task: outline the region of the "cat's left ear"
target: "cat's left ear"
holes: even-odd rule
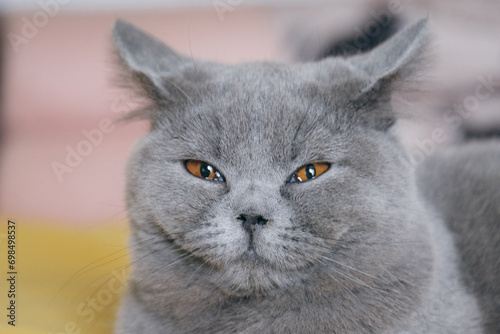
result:
[[[347,59],[354,69],[356,78],[361,82],[359,92],[355,94],[354,101],[365,122],[369,125],[379,130],[385,130],[394,124],[396,116],[389,105],[392,92],[404,87],[406,83],[412,80],[417,72],[421,70],[428,39],[427,19],[423,19],[403,30],[387,41],[370,52],[352,57]]]

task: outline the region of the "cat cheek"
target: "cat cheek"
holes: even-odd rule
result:
[[[218,221],[213,225],[217,227],[217,233],[216,237],[205,240],[209,245],[215,245],[214,250],[214,257],[216,258],[220,257],[230,261],[234,260],[240,256],[248,247],[248,241],[247,236],[244,230],[240,228],[239,223],[228,217],[216,219]]]

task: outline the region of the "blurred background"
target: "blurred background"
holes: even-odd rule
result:
[[[5,223],[0,224],[1,257],[6,257],[7,220],[15,221],[18,227],[19,279],[20,303],[16,329],[1,322],[0,331],[28,333],[111,333],[113,315],[127,269],[126,237],[127,229],[124,202],[124,169],[133,144],[149,128],[146,122],[120,123],[115,122],[135,107],[130,94],[115,87],[116,64],[112,54],[111,30],[116,19],[123,18],[157,37],[178,51],[193,57],[231,63],[244,61],[265,60],[290,62],[315,60],[328,55],[349,55],[370,50],[402,27],[423,17],[429,17],[433,39],[423,95],[394,98],[397,106],[415,118],[401,120],[399,130],[413,161],[417,164],[439,147],[456,143],[468,137],[495,135],[500,128],[500,1],[492,0],[467,1],[463,0],[396,0],[384,1],[352,0],[321,1],[279,0],[163,0],[122,1],[116,0],[2,0],[0,7],[1,52],[0,57],[0,215]],[[4,289],[7,269],[1,270],[0,276]],[[0,299],[2,309],[9,301]]]

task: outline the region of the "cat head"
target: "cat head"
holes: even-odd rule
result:
[[[293,285],[319,276],[354,285],[331,268],[350,266],[374,275],[405,262],[409,281],[412,267],[418,265],[419,255],[414,255],[410,265],[406,258],[413,250],[402,241],[423,238],[421,228],[413,217],[414,194],[411,164],[392,130],[397,117],[391,106],[391,94],[411,78],[426,41],[426,21],[423,20],[404,30],[371,52],[349,58],[328,58],[318,62],[291,64],[256,62],[227,65],[195,59],[179,54],[158,40],[127,23],[118,20],[113,31],[118,56],[136,88],[151,102],[141,113],[151,120],[151,131],[138,143],[128,168],[127,205],[133,229],[150,231],[163,236],[173,247],[171,251],[189,255],[184,261],[201,265],[210,272],[209,278],[228,291],[248,293]]]

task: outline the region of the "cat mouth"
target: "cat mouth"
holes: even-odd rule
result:
[[[261,258],[260,257],[254,247],[253,244],[249,244],[248,248],[247,249],[243,254],[244,257],[247,258],[251,260],[255,260],[259,258]]]
[[[261,263],[267,263],[267,260],[261,251],[258,250],[258,244],[256,248],[255,242],[251,241],[253,242],[249,242],[247,248],[242,252],[240,256],[240,260],[244,263],[254,263],[252,264]]]

